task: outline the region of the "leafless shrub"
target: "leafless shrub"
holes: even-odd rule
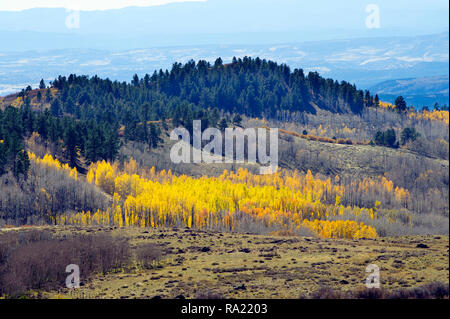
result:
[[[410,142],[406,145],[407,149],[422,155],[427,155],[443,159],[449,159],[449,146],[448,142],[444,139],[437,139],[430,141],[420,137],[414,141]]]
[[[295,227],[290,228],[286,228],[282,226],[271,223],[267,220],[261,220],[250,215],[242,212],[238,212],[233,214],[233,219],[235,222],[232,229],[228,226],[223,225],[219,222],[215,229],[220,231],[252,234],[261,235],[279,234],[298,236],[312,237],[315,235],[310,230],[304,227],[297,228]]]
[[[149,269],[154,268],[157,266],[157,262],[161,259],[163,253],[162,248],[158,245],[154,243],[147,243],[139,245],[136,249],[136,258],[138,263],[143,267]]]
[[[320,287],[318,291],[311,293],[308,297],[308,299],[343,299],[344,295],[341,292],[333,290],[332,288],[326,287]]]
[[[83,282],[93,273],[102,272],[104,273],[129,264],[130,260],[130,246],[125,239],[112,237],[108,235],[71,235],[64,238],[58,238],[44,231],[32,231],[23,233],[11,232],[0,235],[0,295],[13,298],[26,294],[31,289],[54,289],[64,287],[65,279],[68,275],[65,271],[68,264],[75,264],[79,266]]]
[[[194,299],[225,299],[223,295],[221,293],[210,290],[204,290],[206,291],[201,291],[196,293],[194,297]]]
[[[364,222],[364,224],[374,227],[377,231],[377,234],[382,237],[391,236],[418,235],[445,235],[449,234],[449,221],[448,217],[430,214],[418,214],[410,211],[404,210],[395,211],[396,213],[394,222],[388,219],[389,214],[382,210],[378,214],[378,219],[372,219],[366,214],[355,215],[346,213],[341,216],[330,216],[329,220],[354,220],[358,222]]]
[[[412,288],[404,288],[392,290],[382,289],[375,289],[363,288],[352,291],[336,291],[331,288],[322,287],[317,291],[306,296],[301,294],[300,299],[381,299],[440,299],[449,298],[449,285],[441,282],[432,282],[421,286]]]
[[[10,174],[6,174],[0,177],[0,220],[16,225],[52,223],[57,215],[72,211],[96,211],[97,209],[104,210],[108,207],[108,199],[98,188],[82,179],[76,180],[69,176],[66,172],[47,167],[32,162],[29,177],[25,180],[18,181]]]
[[[297,229],[284,229],[276,231],[271,232],[270,235],[273,236],[277,236],[284,237],[282,236],[291,237],[295,236],[306,237],[314,237],[317,235],[309,229],[305,227],[300,227]]]

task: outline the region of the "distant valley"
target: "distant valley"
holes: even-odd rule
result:
[[[20,52],[0,51],[0,95],[5,95],[19,90],[29,85],[36,87],[42,77],[48,82],[58,76],[73,73],[99,76],[121,81],[130,81],[135,72],[140,76],[161,69],[170,69],[174,61],[186,62],[192,59],[196,60],[203,59],[212,62],[220,55],[226,64],[231,61],[233,57],[256,56],[285,63],[292,68],[302,68],[305,72],[316,71],[325,77],[355,83],[359,88],[380,90],[380,94],[389,99],[392,94],[412,96],[423,95],[425,89],[427,98],[420,99],[414,98],[407,103],[417,103],[434,104],[434,99],[441,104],[448,98],[448,93],[431,91],[426,82],[418,81],[412,86],[395,86],[396,92],[383,90],[383,82],[389,87],[393,87],[387,82],[398,79],[431,77],[448,79],[449,58],[448,32],[429,36],[371,38],[293,43],[289,44],[239,45],[217,45],[161,47],[126,50],[73,49],[24,51]],[[427,86],[421,89],[421,84]]]
[[[394,102],[396,97],[400,95],[404,96],[405,100],[411,105],[419,105],[433,107],[435,103],[442,105],[449,105],[449,76],[436,76],[434,77],[429,77],[413,78],[393,80],[385,81],[370,88],[370,91],[379,95],[382,100],[392,103]]]

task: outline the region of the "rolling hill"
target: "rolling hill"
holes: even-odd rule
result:
[[[383,100],[393,103],[396,97],[400,95],[404,97],[406,101],[409,105],[417,106],[419,109],[423,106],[433,107],[435,103],[439,103],[441,105],[449,105],[449,80],[448,76],[436,76],[432,77],[411,78],[385,81],[370,88],[371,92],[378,94]]]

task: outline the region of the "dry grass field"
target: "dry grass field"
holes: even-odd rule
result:
[[[365,286],[367,264],[375,264],[380,267],[381,287],[390,290],[415,287],[436,281],[449,283],[449,236],[414,236],[365,240],[336,240],[307,237],[287,237],[226,233],[185,229],[157,229],[94,227],[46,227],[57,236],[69,233],[109,234],[128,238],[133,249],[148,243],[157,244],[162,257],[147,268],[137,264],[105,274],[95,275],[91,278],[81,278],[81,287],[75,291],[64,288],[52,291],[34,291],[32,295],[41,298],[243,298],[297,298],[308,295],[323,287],[331,288],[337,291],[357,290]],[[28,229],[10,229],[21,232]]]

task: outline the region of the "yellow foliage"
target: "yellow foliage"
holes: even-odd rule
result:
[[[30,161],[42,166],[58,170],[61,170],[67,172],[69,176],[76,180],[78,179],[78,173],[76,169],[77,168],[72,168],[67,164],[63,164],[58,160],[53,158],[51,154],[46,154],[43,158],[37,157],[34,153],[28,152],[28,154]]]
[[[113,195],[114,191],[114,181],[115,177],[114,170],[110,163],[103,161],[97,163],[92,165],[87,175],[87,179],[89,183],[95,182],[95,184],[104,190],[107,194]]]
[[[21,97],[17,97],[11,104],[11,106],[16,107],[21,107],[19,106],[23,105],[23,98]]]
[[[438,121],[443,122],[448,125],[449,125],[449,111],[442,111],[436,110],[430,111],[424,110],[420,112],[410,112],[409,115],[410,118],[414,118],[419,120],[422,119],[427,119],[431,121]]]
[[[251,219],[269,226],[285,229],[293,229],[306,226],[319,236],[330,238],[372,238],[377,236],[374,228],[352,220],[329,220],[334,216],[358,216],[363,215],[377,220],[383,200],[407,207],[410,197],[408,190],[394,186],[393,182],[381,176],[377,180],[367,179],[353,182],[347,186],[341,185],[339,177],[324,179],[315,176],[309,171],[305,174],[281,170],[271,175],[255,175],[242,168],[235,172],[224,171],[220,177],[206,177],[195,178],[186,175],[176,176],[169,171],[156,172],[154,166],[151,170],[143,172],[146,177],[136,174],[139,170],[134,160],[130,160],[124,167],[124,171],[119,171],[117,166],[103,161],[92,164],[87,174],[87,182],[94,183],[113,197],[111,207],[105,211],[83,212],[68,216],[60,216],[57,222],[63,224],[132,226],[149,227],[182,226],[192,228],[209,228],[220,227],[232,230]],[[343,206],[342,201],[346,192],[346,187],[350,187],[353,191],[380,197],[380,201],[376,201],[373,208],[363,208],[355,206]]]
[[[395,107],[395,105],[391,104],[391,103],[379,101],[379,107],[386,109],[391,109],[389,108],[394,109]]]
[[[152,178],[145,178],[136,174],[128,174],[138,171],[132,161],[124,166],[124,172],[119,172],[115,165],[102,161],[92,165],[87,176],[87,180],[97,185],[113,196],[113,205],[106,212],[82,212],[58,221],[63,223],[92,224],[147,227],[178,226],[201,228],[208,228],[220,226],[231,230],[237,227],[247,216],[268,226],[289,227],[308,227],[320,236],[332,238],[356,238],[376,236],[376,231],[371,227],[351,221],[327,221],[332,216],[350,214],[357,216],[364,213],[374,220],[379,205],[374,209],[354,207],[345,207],[340,203],[346,189],[341,185],[333,185],[331,179],[324,180],[314,176],[310,171],[303,175],[283,170],[271,175],[255,175],[243,169],[233,172],[224,171],[220,177],[206,177],[196,178],[184,175],[174,176],[169,170],[156,173],[153,167],[148,174]],[[393,183],[383,177],[377,182],[368,179],[361,182],[357,186],[360,191],[384,190],[400,201],[404,201],[409,195],[405,189],[393,188]],[[335,198],[331,203],[325,198]],[[338,176],[334,181],[339,182]]]
[[[320,236],[326,238],[346,238],[350,239],[367,238],[374,238],[377,236],[376,231],[372,226],[368,226],[363,223],[358,224],[356,221],[348,220],[339,220],[335,221],[321,220],[317,220],[311,221],[305,220],[302,222],[302,226],[309,228]]]

